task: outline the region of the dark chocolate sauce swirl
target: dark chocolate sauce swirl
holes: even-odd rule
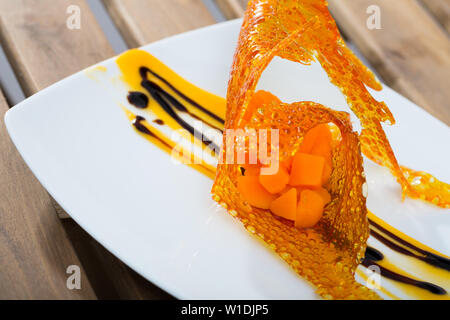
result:
[[[143,109],[147,108],[149,101],[148,97],[144,93],[137,91],[132,91],[131,93],[130,91],[127,97],[127,98],[130,104],[131,104],[138,108]]]
[[[139,70],[140,75],[143,80],[147,80],[147,73],[149,73],[161,81],[165,84],[179,96],[185,101],[204,113],[208,115],[212,118],[223,124],[224,124],[224,119],[223,119],[214,113],[199,104],[190,98],[185,95],[177,89],[169,82],[161,76],[153,71],[146,67],[141,67]]]
[[[162,139],[160,138],[152,132],[151,131],[148,127],[143,124],[142,122],[146,120],[144,117],[138,115],[132,122],[132,124],[136,129],[138,131],[144,134],[151,136],[151,137],[156,139],[160,142],[166,147],[170,149],[174,149],[169,144]]]
[[[370,232],[372,236],[391,249],[405,255],[410,256],[425,262],[426,263],[445,270],[450,271],[450,259],[443,257],[422,249],[400,238],[373,221],[369,219],[369,223],[374,227],[382,232],[381,234],[375,230],[371,228]],[[389,237],[402,244],[404,247],[401,246],[390,240]],[[405,247],[409,248],[413,250],[411,251],[405,248]],[[412,252],[414,251],[418,252],[419,254]],[[387,235],[388,237],[384,236],[383,233]]]
[[[368,246],[366,249],[365,255],[365,259],[369,259],[372,261],[380,261],[384,259],[384,255],[378,250],[372,247]]]
[[[146,126],[142,124],[142,121],[145,121],[145,118],[141,116],[136,116],[136,117],[132,122],[133,126],[140,132],[144,134],[146,134],[155,137],[155,136]]]
[[[185,121],[177,114],[167,98],[168,93],[164,94],[160,92],[164,91],[156,84],[148,80],[143,80],[141,83],[142,87],[145,88],[166,113],[171,117],[183,128],[196,138],[201,138],[203,144],[215,151],[217,155],[219,152],[219,147],[208,138],[203,138],[203,133],[197,130]],[[178,106],[173,106],[176,108]]]
[[[415,286],[426,290],[434,294],[439,295],[443,295],[447,294],[446,290],[439,286],[428,282],[413,279],[387,269],[381,266],[374,261],[367,257],[361,262],[365,267],[376,266],[379,268],[381,275],[387,278],[403,283]]]
[[[191,112],[181,103],[173,96],[163,89],[153,81],[149,81],[150,85],[177,110],[177,111],[186,113],[190,115],[192,117],[200,121],[221,132],[223,130],[209,122],[207,122],[203,119]]]
[[[434,294],[441,295],[447,294],[446,290],[439,286],[435,284],[428,282],[417,280],[400,274],[392,271],[376,263],[384,259],[384,255],[378,250],[372,247],[368,246],[366,249],[365,257],[361,263],[367,268],[374,265],[378,267],[381,275],[387,278],[403,283],[415,286],[426,290]],[[390,248],[400,253],[420,259],[421,257],[413,254],[409,251],[397,245],[373,230],[371,230],[371,235]]]

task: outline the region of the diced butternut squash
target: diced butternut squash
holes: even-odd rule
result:
[[[330,178],[332,172],[332,168],[325,160],[324,166],[322,178],[322,185],[323,185],[327,184]]]
[[[297,191],[294,187],[289,190],[276,199],[270,204],[270,209],[274,214],[287,219],[294,221],[296,220],[297,202]]]
[[[302,192],[305,190],[311,190],[313,189],[309,189],[306,187],[295,187],[297,191],[297,202],[299,203],[301,196]]]
[[[301,194],[297,209],[295,223],[296,228],[310,228],[316,225],[321,218],[323,213],[324,206],[324,202],[321,196],[317,192],[310,190],[304,190]]]
[[[325,159],[325,163],[326,163],[330,166],[331,166],[332,156],[331,149],[331,145],[329,144],[322,144],[316,143],[316,144],[312,149],[310,153],[310,154],[314,155],[321,156]]]
[[[306,134],[299,151],[292,157],[286,159],[280,163],[277,173],[270,175],[261,175],[261,164],[245,165],[241,167],[242,175],[238,177],[237,186],[238,190],[244,199],[252,206],[263,209],[270,209],[273,214],[295,222],[297,228],[307,228],[312,227],[319,221],[322,216],[324,208],[331,200],[330,194],[322,186],[326,184],[330,178],[332,171],[332,136],[328,125],[324,124],[315,127]],[[254,96],[250,104],[250,108],[258,108],[270,102],[280,102],[275,96],[265,91],[258,91]]]
[[[331,197],[328,191],[324,188],[318,188],[320,189],[312,190],[321,196],[324,202],[324,205],[329,204],[327,203],[331,202]]]
[[[251,99],[247,108],[245,112],[244,119],[248,121],[253,113],[259,108],[266,104],[274,102],[277,103],[281,103],[281,101],[274,95],[267,91],[262,90],[258,90],[260,91],[255,92]]]
[[[314,136],[314,140],[313,145],[308,153],[324,157],[326,163],[331,167],[332,165],[332,156],[331,158],[332,152],[331,146],[332,140],[332,135],[329,126],[326,124],[322,124],[309,131],[314,131],[315,135]]]
[[[330,128],[328,124],[321,124],[312,129],[318,131],[316,138],[316,142],[315,143],[316,145],[320,144],[324,144],[331,145],[332,137],[331,131]]]
[[[315,127],[307,132],[305,135],[301,145],[298,152],[301,153],[310,153],[315,144],[317,138],[318,132],[317,127]]]
[[[259,177],[259,181],[264,188],[269,192],[273,194],[279,193],[284,190],[290,179],[289,174],[286,169],[282,166],[279,166],[278,171],[278,172],[272,175],[262,175],[262,173]]]
[[[306,153],[311,153],[312,149],[317,143],[321,143],[320,144],[324,142],[329,141],[329,145],[331,142],[331,134],[329,126],[326,124],[321,124],[309,130],[304,137],[302,144],[301,144],[299,152]]]
[[[306,187],[302,186],[299,186],[295,187],[297,191],[298,196],[300,197],[301,192],[304,190],[309,189]]]
[[[291,171],[292,164],[293,160],[293,157],[289,157],[280,164],[289,172]]]
[[[237,187],[239,192],[246,201],[251,205],[258,208],[265,209],[270,209],[270,203],[277,197],[264,189],[264,188],[259,182],[259,176],[238,176],[237,183]]]
[[[288,184],[279,194],[279,195],[282,194],[286,193],[287,192],[291,189],[294,188]],[[297,188],[297,197],[299,197],[299,193],[298,189],[299,191],[298,187],[294,187],[296,190]]]
[[[324,157],[318,156],[302,153],[297,153],[294,158],[290,175],[290,179],[289,184],[293,186],[303,186],[307,187],[318,188],[322,186],[322,181],[324,165]]]
[[[260,166],[256,164],[244,164],[246,165],[242,165],[243,171],[245,176],[259,176],[260,172]]]

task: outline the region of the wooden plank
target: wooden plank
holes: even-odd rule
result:
[[[85,0],[18,0],[14,1],[6,0],[0,0],[0,40],[26,94],[30,95],[71,74],[114,55],[111,47],[90,10]],[[76,252],[87,272],[95,291],[102,298],[121,299],[160,298],[164,293],[141,278],[135,276],[134,272],[113,256],[91,238],[78,226],[74,227],[71,222],[64,222],[58,221],[60,229],[62,223],[74,244]],[[66,23],[68,16],[67,9],[71,4],[79,7],[81,15],[80,29],[68,29]],[[23,192],[34,201],[43,201],[50,198],[45,192],[38,193],[33,189],[26,188]],[[46,236],[48,241],[53,241],[53,230],[41,227],[41,237]],[[16,210],[29,215],[34,214],[37,219],[44,219],[39,211],[33,212],[25,211],[21,206]],[[55,208],[46,202],[46,206],[52,210],[54,216],[52,219],[56,218]],[[26,234],[22,234],[17,238],[21,241],[28,241]],[[61,263],[56,255],[53,260],[55,264]],[[11,180],[11,187],[18,188]],[[29,261],[30,265],[35,261]],[[32,177],[32,173],[27,174]]]
[[[201,0],[144,0],[103,0],[105,6],[116,23],[125,40],[130,47],[136,47],[176,34],[215,23],[215,20]]]
[[[446,123],[450,125],[450,92],[448,88],[448,79],[450,79],[450,42],[447,35],[423,9],[416,1],[406,0],[398,0],[394,1],[386,0],[329,0],[329,7],[337,21],[352,41],[377,71],[386,83]],[[368,30],[366,23],[369,16],[366,11],[370,5],[378,5],[381,13],[381,29]]]
[[[248,0],[215,0],[215,1],[217,5],[220,9],[225,17],[228,19],[234,19],[243,17],[244,14],[246,10],[248,4]],[[347,41],[346,34],[342,33],[343,38]]]
[[[215,0],[217,5],[220,9],[225,17],[228,19],[233,19],[242,17],[244,15],[247,5],[248,1],[246,0]]]
[[[57,216],[47,193],[30,171],[14,147],[7,133],[3,120],[0,120],[0,175],[2,179],[0,187],[0,299],[95,299],[96,297],[84,270]],[[67,277],[66,270],[69,265],[78,265],[81,269],[81,290],[69,290],[66,285]],[[3,115],[8,109],[3,96],[0,91],[0,114]]]
[[[91,65],[114,55],[113,51],[85,0],[18,0],[14,1],[6,0],[0,0],[0,39],[7,55],[12,64],[26,95],[30,95],[65,77]],[[80,29],[69,29],[66,24],[71,15],[66,12],[71,5],[77,5],[80,10]]]
[[[422,4],[437,20],[448,33],[450,33],[450,1],[448,0],[419,0]]]

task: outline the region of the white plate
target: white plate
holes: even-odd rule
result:
[[[70,77],[38,93],[11,109],[6,116],[7,128],[20,153],[44,186],[57,201],[81,226],[110,251],[143,276],[178,298],[201,299],[317,298],[313,288],[298,276],[280,259],[248,234],[237,221],[215,205],[210,196],[211,180],[187,166],[173,164],[167,155],[135,133],[118,104],[126,104],[126,87],[118,79],[119,74],[113,58],[100,64],[108,69],[106,73],[93,68]],[[143,47],[188,80],[209,91],[224,96],[240,25],[238,20],[179,35]],[[450,129],[412,103],[387,88],[374,96],[387,102],[398,121],[397,126],[386,128],[400,162],[411,167],[426,170],[449,182]],[[376,214],[405,233],[446,254],[450,254],[450,212],[411,199],[402,204],[398,187],[385,169],[366,163],[370,191],[368,206]],[[346,110],[344,97],[329,82],[319,65],[307,67],[276,59],[265,72],[259,86],[270,90],[286,101],[311,100]]]

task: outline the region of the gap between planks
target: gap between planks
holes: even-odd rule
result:
[[[138,47],[157,40],[170,36],[194,29],[213,24],[216,22],[213,16],[205,5],[202,0],[140,0],[103,0],[104,4],[130,48]]]
[[[446,0],[418,0],[436,19],[439,24],[445,29],[447,33],[450,33],[450,1]]]

